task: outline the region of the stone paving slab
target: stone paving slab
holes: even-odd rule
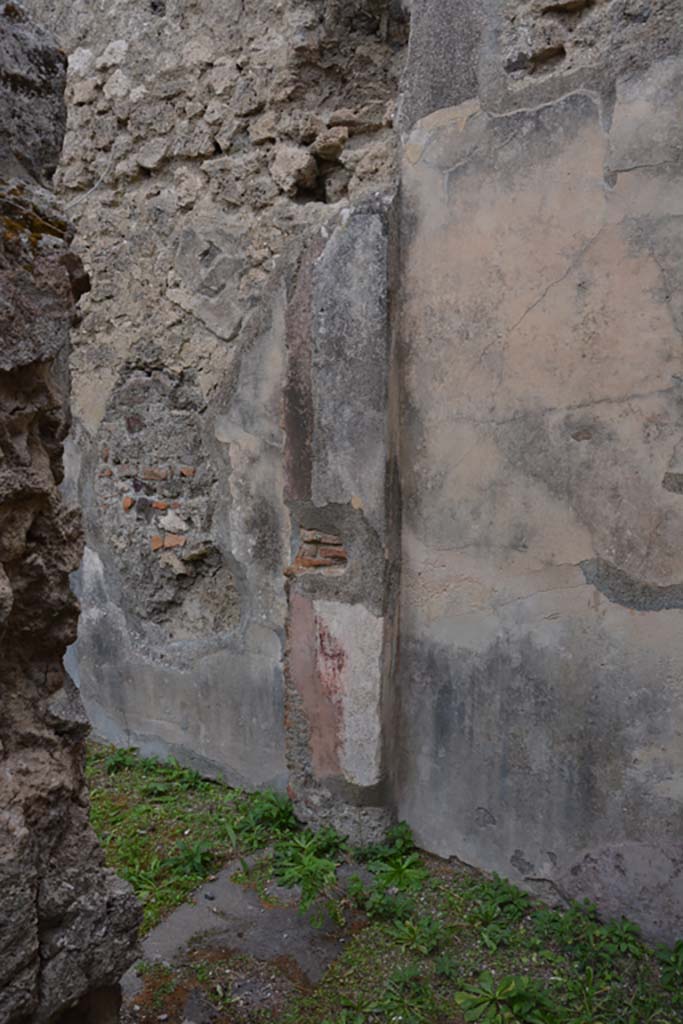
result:
[[[275,906],[265,905],[255,891],[234,881],[232,877],[242,869],[241,862],[232,862],[214,878],[197,889],[191,902],[186,902],[148,934],[142,943],[142,958],[149,963],[161,962],[172,964],[181,961],[189,948],[227,949],[267,961],[284,955],[294,961],[309,983],[314,984],[319,981],[327,968],[341,953],[344,941],[343,932],[328,918],[318,928],[313,922],[314,912],[301,913],[295,903]],[[123,978],[124,999],[129,1002],[143,989],[143,981],[132,967]],[[279,898],[285,894],[278,889]]]

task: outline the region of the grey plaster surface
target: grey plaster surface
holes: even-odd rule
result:
[[[303,915],[288,890],[278,890],[273,894],[280,900],[290,898],[290,902],[272,906],[263,904],[256,892],[233,881],[232,876],[242,868],[238,863],[226,867],[211,881],[197,889],[191,901],[184,904],[149,933],[142,943],[142,958],[148,962],[179,963],[188,950],[196,948],[230,950],[247,954],[259,960],[268,961],[283,955],[293,959],[311,984],[318,982],[329,965],[336,959],[343,947],[341,931],[328,919],[321,927],[311,922],[312,912]],[[124,998],[130,1003],[143,986],[133,967],[123,978]]]
[[[538,892],[594,899],[606,916],[628,915],[650,936],[674,940],[683,929],[682,760],[681,534],[683,510],[675,485],[680,443],[680,262],[676,262],[683,200],[680,129],[675,115],[683,72],[680,59],[666,59],[616,80],[611,118],[605,122],[600,98],[581,91],[535,109],[491,116],[474,101],[425,117],[406,144],[403,180],[403,554],[399,683],[400,755],[395,782],[398,808],[427,848],[499,872]]]

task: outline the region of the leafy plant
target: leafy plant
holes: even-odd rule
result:
[[[216,827],[216,835],[222,840],[228,842],[233,849],[236,849],[238,845],[238,838],[237,831],[233,822],[226,818],[217,822]]]
[[[656,954],[661,967],[661,972],[662,982],[667,989],[679,989],[683,987],[683,940],[679,940],[672,949],[663,946],[659,947]]]
[[[536,911],[533,916],[532,923],[534,932],[542,939],[556,942],[563,951],[569,953],[581,963],[589,965],[594,961],[597,943],[597,933],[599,926],[596,907],[588,901],[581,902],[573,901],[567,910],[562,911],[543,908]]]
[[[405,823],[399,823],[388,830],[384,842],[355,852],[356,859],[367,864],[374,877],[372,885],[366,888],[357,876],[352,879],[349,888],[349,895],[371,918],[379,920],[407,920],[414,912],[414,902],[404,894],[418,892],[430,877],[416,850],[411,830]]]
[[[150,963],[144,962],[137,968],[139,976],[147,979],[147,983],[152,995],[152,1007],[157,1011],[163,1006],[165,999],[175,991],[177,982],[173,975],[172,969],[169,965],[161,963]]]
[[[144,902],[150,899],[162,885],[160,877],[163,867],[161,859],[156,855],[149,859],[139,858],[134,859],[130,864],[119,869],[120,876],[132,885],[139,899]]]
[[[571,1013],[567,1017],[567,1024],[600,1024],[599,1016],[604,1003],[604,997],[609,991],[609,986],[597,979],[593,968],[589,967],[579,977],[570,977],[567,982],[566,993],[567,1002],[570,1002],[573,1008]]]
[[[512,929],[494,922],[485,927],[480,930],[480,937],[489,952],[496,952],[500,946],[505,945],[509,942],[512,936]]]
[[[473,885],[470,890],[470,894],[474,899],[475,905],[471,913],[471,919],[485,925],[490,924],[495,920],[513,923],[522,919],[528,912],[531,906],[530,897],[508,881],[495,874],[492,878]]]
[[[639,959],[644,954],[638,926],[624,917],[620,921],[612,921],[596,930],[596,938],[603,954],[610,958],[616,956],[631,956]]]
[[[182,790],[187,791],[210,787],[214,784],[209,780],[203,779],[198,771],[181,766],[175,758],[171,757],[162,763],[157,762],[159,774],[163,775],[168,782],[172,783]]]
[[[140,794],[148,800],[156,802],[161,802],[173,799],[175,792],[175,788],[172,783],[159,779],[153,779],[140,787]]]
[[[361,1011],[345,1009],[341,1011],[340,1015],[333,1019],[327,1018],[321,1024],[365,1024],[367,1019],[367,1015]]]
[[[229,1008],[235,1001],[230,992],[226,991],[222,984],[218,983],[215,983],[210,990],[210,998],[212,1003],[219,1008],[224,1009]]]
[[[361,863],[373,861],[388,861],[395,857],[405,856],[415,850],[414,838],[410,827],[404,822],[400,822],[387,830],[384,842],[355,850],[354,855],[356,860]]]
[[[442,922],[432,916],[424,915],[419,918],[396,922],[390,929],[390,933],[402,950],[409,950],[427,956],[433,953],[445,944],[448,938],[448,931]]]
[[[356,1000],[347,998],[342,1000],[344,1005],[343,1009],[339,1015],[333,1019],[329,1018],[321,1022],[323,1024],[365,1024],[368,1019],[378,1013],[380,1009],[375,999],[362,999]]]
[[[520,976],[506,976],[497,981],[491,972],[483,972],[476,983],[455,994],[455,1002],[464,1012],[465,1022],[481,1022],[485,1024],[547,1024],[552,1024],[552,1007],[549,1000],[532,979]]]
[[[366,912],[371,919],[380,920],[405,920],[414,913],[415,906],[413,900],[402,893],[390,893],[382,883],[376,882],[367,890],[359,876],[352,876],[348,886],[348,894],[358,907]]]
[[[375,876],[379,884],[386,889],[394,888],[400,891],[418,891],[428,877],[428,873],[422,864],[419,854],[414,852],[406,855],[402,854],[396,855],[387,860],[378,860],[370,862],[369,869]]]
[[[379,1009],[388,1021],[403,1024],[420,1024],[428,1019],[434,1007],[434,1002],[429,985],[422,975],[420,968],[416,965],[410,965],[394,971],[379,1002]]]
[[[372,999],[367,1000],[354,1000],[347,997],[342,1000],[343,1008],[338,1016],[333,1020],[327,1019],[321,1024],[365,1024],[368,1018],[374,1015],[380,1011],[380,1007],[376,1000]]]
[[[274,837],[284,837],[297,832],[300,826],[296,819],[291,802],[283,795],[269,790],[254,795],[242,814],[235,823],[236,834],[245,848],[253,850],[265,845]]]
[[[461,973],[457,963],[451,956],[443,954],[437,960],[435,966],[435,974],[438,978],[442,978],[448,981],[454,981]]]
[[[199,840],[192,843],[184,841],[177,844],[174,854],[166,860],[164,865],[172,870],[201,878],[209,872],[213,859],[213,851],[210,843],[205,840]]]
[[[410,964],[405,967],[396,969],[391,976],[390,981],[396,986],[400,988],[410,988],[419,987],[422,983],[423,977],[423,973],[420,967],[416,964]]]
[[[617,961],[626,956],[639,961],[645,953],[638,926],[624,918],[601,925],[599,921],[596,906],[588,901],[582,903],[573,902],[566,911],[542,909],[535,913],[533,921],[534,931],[543,938],[555,941],[563,951],[569,954],[585,969],[600,964],[602,972],[618,974]]]
[[[308,830],[278,842],[274,850],[273,866],[276,877],[285,886],[301,886],[301,910],[307,909],[317,897],[330,892],[336,882],[336,871],[340,861],[339,854],[344,844],[343,839],[332,829],[327,828],[315,833]]]
[[[135,748],[128,748],[124,749],[118,749],[113,751],[104,758],[104,766],[105,772],[109,775],[113,775],[124,770],[134,769],[138,763],[137,752]]]
[[[385,842],[356,852],[357,859],[368,864],[369,869],[376,878],[378,883],[386,889],[396,889],[400,891],[417,891],[425,882],[429,876],[423,865],[419,854],[416,850],[411,830],[405,823],[399,823],[388,830]]]

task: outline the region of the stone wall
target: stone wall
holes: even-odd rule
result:
[[[96,730],[120,743],[138,745],[146,752],[171,752],[208,772],[222,771],[234,784],[286,786],[284,653],[287,612],[284,572],[295,557],[298,540],[284,497],[282,398],[286,373],[286,309],[302,247],[350,203],[394,183],[397,143],[392,124],[406,26],[401,12],[377,1],[224,3],[219,17],[210,1],[123,2],[33,2],[69,50],[69,124],[57,183],[78,226],[78,246],[94,282],[73,344],[74,419],[68,476],[84,510],[87,549],[76,585],[83,607],[77,651],[68,658]]]
[[[77,567],[83,545],[79,511],[64,504],[58,491],[63,477],[62,444],[69,427],[68,341],[75,301],[88,286],[87,276],[70,246],[73,231],[46,186],[59,157],[65,117],[63,96],[67,58],[51,36],[33,26],[20,6],[3,2],[0,7],[0,654],[2,666],[2,710],[0,717],[0,1020],[4,1022],[54,1022],[77,1004],[81,1020],[101,1023],[117,1019],[117,980],[134,959],[139,910],[129,886],[103,867],[103,858],[89,824],[84,772],[84,738],[89,728],[78,693],[61,664],[65,649],[75,639],[78,607],[69,587],[69,573]]]
[[[257,5],[165,2],[33,0],[69,49],[69,133],[59,179],[93,280],[72,362],[77,405],[66,481],[84,506],[87,548],[76,584],[85,607],[77,647],[68,656],[97,730],[118,742],[168,754],[246,785],[288,785],[301,813],[368,839],[395,813],[409,820],[425,848],[494,869],[554,900],[586,895],[639,920],[649,934],[672,937],[683,930],[681,881],[680,562],[680,127],[674,99],[679,89],[683,0],[354,0],[272,0]]]

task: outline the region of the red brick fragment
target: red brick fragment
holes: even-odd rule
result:
[[[193,467],[189,467],[185,466],[180,468],[180,472],[181,476],[188,478],[193,478],[196,474],[196,469]]]
[[[184,536],[176,534],[166,534],[164,540],[164,548],[173,548],[185,546],[187,538]]]
[[[142,473],[143,480],[156,480],[163,481],[168,478],[168,471],[166,468],[154,467],[144,467]]]
[[[323,533],[317,530],[302,529],[300,530],[302,540],[307,543],[315,543],[332,546],[339,546],[342,542],[340,537],[336,535],[328,534]]]
[[[161,501],[152,501],[152,508],[156,510],[162,511],[166,511],[169,506],[167,502]]]
[[[158,535],[154,535],[151,539],[151,545],[152,551],[157,551],[164,547],[164,538]]]
[[[348,558],[346,550],[342,547],[320,547],[319,552],[319,557],[341,561],[346,561]]]
[[[284,575],[291,578],[306,570],[313,569],[335,569],[347,561],[347,552],[342,546],[324,547],[314,543],[302,544],[293,563],[284,570]]]
[[[134,499],[128,496],[123,498],[122,506],[125,512],[130,510],[134,507],[135,503]]]

